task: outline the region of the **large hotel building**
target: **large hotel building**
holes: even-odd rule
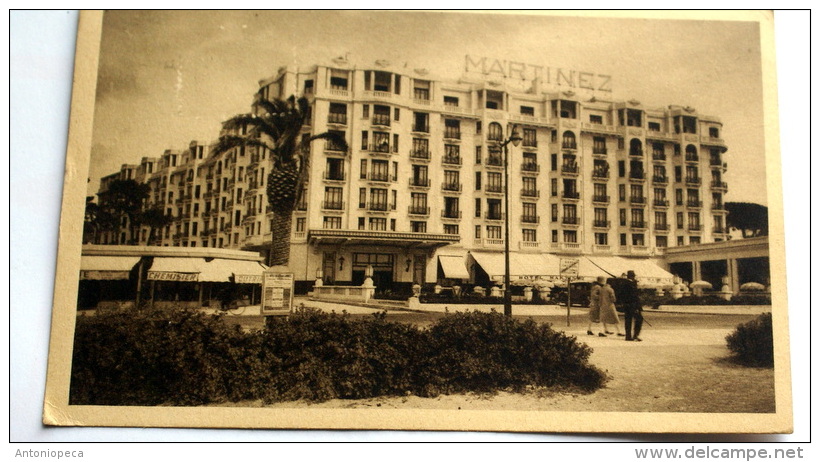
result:
[[[571,88],[548,87],[540,79],[523,86],[468,75],[457,81],[434,80],[425,70],[399,69],[381,61],[367,68],[341,61],[307,68],[282,67],[274,78],[260,82],[262,95],[272,99],[304,94],[310,101],[311,117],[303,133],[337,132],[347,138],[348,150],[320,140],[311,146],[310,175],[305,198],[294,213],[290,265],[302,290],[321,276],[328,284],[361,284],[369,265],[380,288],[463,279],[482,285],[498,273],[470,262],[488,262],[504,251],[504,225],[508,218],[513,265],[536,261],[541,254],[617,258],[664,264],[662,256],[669,247],[726,240],[724,141],[720,119],[680,105],[649,109],[637,101],[612,101]],[[101,179],[101,193],[113,179],[132,179],[150,185],[150,202],[174,217],[176,222],[157,233],[152,243],[146,228],[131,236],[128,227],[96,236],[96,243],[229,248],[265,252],[274,231],[265,192],[271,164],[265,153],[243,148],[212,156],[207,143],[193,142],[185,150],[170,150]],[[509,210],[505,210],[504,155],[498,144],[509,137],[515,124],[523,138],[519,146],[509,145]]]

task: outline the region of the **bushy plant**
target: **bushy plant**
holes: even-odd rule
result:
[[[738,325],[734,332],[726,337],[727,345],[729,349],[733,354],[738,362],[745,365],[760,367],[774,367],[773,346],[772,313],[765,313],[751,321]]]

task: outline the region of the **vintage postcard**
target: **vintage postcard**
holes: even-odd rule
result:
[[[673,12],[109,11],[80,14],[43,423],[64,426],[431,430],[621,433],[791,433],[792,414],[782,201],[772,13],[768,12]]]

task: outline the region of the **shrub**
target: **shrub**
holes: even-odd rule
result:
[[[728,348],[740,363],[748,366],[769,367],[774,367],[772,318],[771,313],[764,313],[754,320],[738,325],[735,331],[726,337]]]
[[[605,374],[587,362],[592,350],[586,345],[577,343],[575,338],[553,330],[549,324],[537,324],[531,320],[523,321],[514,320],[499,313],[458,313],[446,316],[433,325],[427,333],[429,340],[426,353],[419,368],[421,391],[423,395],[472,391],[488,392],[508,388],[520,390],[529,385],[573,387],[585,391],[592,391],[603,386],[606,379]]]

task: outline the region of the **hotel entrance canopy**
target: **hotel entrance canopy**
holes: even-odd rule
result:
[[[421,233],[412,233],[381,231],[333,229],[310,229],[308,233],[308,240],[311,245],[334,245],[385,246],[406,249],[420,249],[433,250],[439,247],[459,243],[460,235]]]

